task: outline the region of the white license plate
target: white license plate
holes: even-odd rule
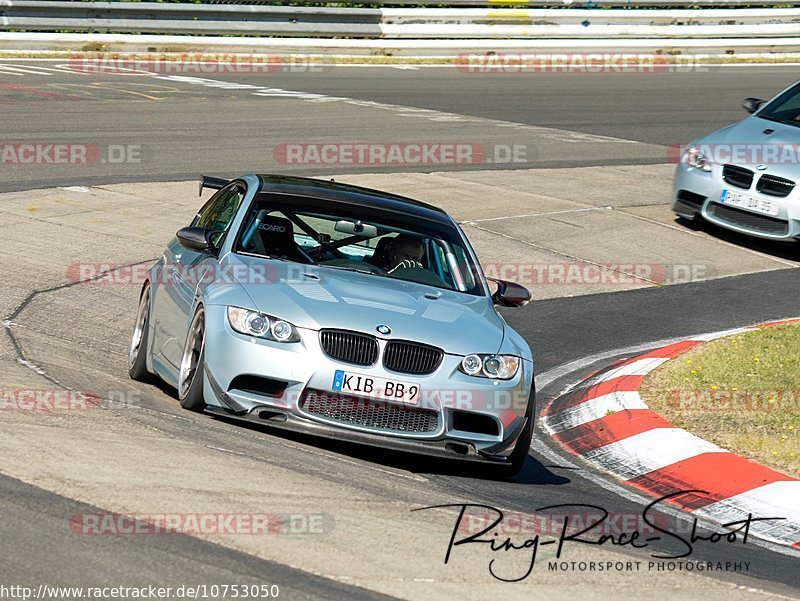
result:
[[[337,370],[334,375],[332,389],[334,391],[355,396],[359,396],[388,401],[400,402],[408,404],[417,404],[420,392],[420,385],[406,381],[388,380],[341,370]]]
[[[726,189],[721,192],[720,202],[724,204],[739,207],[747,209],[772,216],[776,216],[779,211],[778,205],[774,202],[764,199],[758,198],[745,194]]]

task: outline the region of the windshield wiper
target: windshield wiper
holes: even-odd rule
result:
[[[360,273],[364,274],[380,276],[381,277],[388,277],[387,275],[371,270],[354,267],[343,266],[335,265],[327,265],[323,263],[317,263],[316,266],[329,268]]]
[[[255,253],[247,251],[237,251],[236,254],[238,254],[257,258],[264,259],[280,261],[296,263],[302,265],[316,265],[316,263],[305,263],[284,257],[279,256],[275,255],[270,255]]]
[[[756,116],[766,120],[796,127],[800,126],[800,122],[796,121],[791,121],[783,119],[776,117],[765,115],[756,115]]]

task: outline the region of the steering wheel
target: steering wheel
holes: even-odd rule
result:
[[[440,277],[424,267],[408,267],[405,266],[394,269],[388,276],[396,278],[445,288],[449,288],[448,284]]]
[[[385,270],[377,266],[364,262],[363,265],[367,266],[367,269],[372,273],[379,275],[388,275],[388,271]]]
[[[334,246],[334,243],[330,242],[319,242],[319,246],[311,249],[306,253],[309,257],[314,259],[315,261],[319,259],[325,252],[330,251],[335,255],[340,258],[348,258],[339,249]]]

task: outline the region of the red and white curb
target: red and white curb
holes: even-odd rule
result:
[[[668,502],[699,517],[723,524],[746,518],[749,513],[755,517],[783,517],[780,521],[753,522],[750,529],[753,534],[770,541],[800,549],[800,480],[752,462],[676,427],[648,408],[639,395],[639,389],[646,375],[667,361],[703,342],[752,330],[800,321],[798,318],[720,332],[686,339],[621,362],[589,378],[544,408],[541,419],[544,427],[560,445],[643,492],[659,498],[679,490],[702,490],[708,494],[688,493],[671,498]]]

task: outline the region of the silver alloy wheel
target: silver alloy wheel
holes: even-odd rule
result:
[[[145,333],[149,323],[150,287],[148,284],[143,291],[140,301],[134,329],[129,350],[128,361],[129,359],[129,369],[132,368],[141,350],[141,344],[144,338]]]
[[[204,311],[201,309],[196,312],[191,324],[188,335],[181,362],[178,381],[179,398],[182,400],[186,397],[191,387],[195,377],[202,352],[204,343]]]

